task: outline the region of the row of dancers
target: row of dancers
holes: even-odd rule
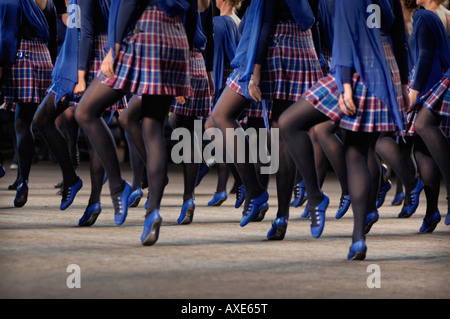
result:
[[[270,240],[283,240],[287,231],[290,206],[298,207],[307,199],[303,217],[311,218],[311,236],[319,239],[324,229],[329,198],[322,190],[328,162],[337,174],[341,188],[340,203],[335,218],[339,219],[352,207],[354,224],[348,259],[364,260],[367,250],[366,235],[379,218],[378,209],[391,185],[384,177],[381,160],[394,171],[404,191],[403,205],[398,218],[408,218],[417,210],[421,193],[425,193],[427,206],[420,232],[432,232],[441,219],[438,204],[440,181],[442,175],[450,201],[450,146],[450,95],[448,91],[450,80],[450,15],[443,0],[252,0],[241,19],[236,14],[242,0],[90,0],[65,0],[67,12],[58,17],[52,0],[5,0],[0,5],[2,15],[0,49],[2,92],[7,109],[14,110],[19,160],[18,183],[13,205],[20,208],[27,203],[33,143],[32,124],[37,127],[63,172],[61,210],[69,208],[83,184],[76,172],[76,163],[67,142],[76,138],[78,125],[86,135],[90,153],[91,193],[87,207],[79,222],[79,226],[92,226],[101,212],[100,193],[107,176],[117,226],[125,223],[128,207],[137,206],[146,185],[148,192],[141,243],[147,247],[157,242],[162,221],[161,200],[168,182],[167,170],[168,160],[164,129],[167,122],[172,129],[184,128],[192,133],[191,148],[195,147],[194,121],[202,120],[205,129],[215,128],[222,132],[222,153],[233,157],[233,163],[215,163],[218,175],[217,189],[208,205],[217,207],[227,199],[226,185],[230,173],[234,179],[237,208],[244,205],[240,226],[263,220],[268,209],[268,175],[260,172],[261,163],[247,160],[241,163],[236,145],[227,138],[226,130],[245,127],[264,128],[269,136],[278,129],[279,168],[276,174],[277,214],[266,236]],[[183,162],[184,188],[179,224],[191,224],[195,211],[195,190],[211,163],[198,164],[193,159]],[[117,112],[129,146],[133,173],[132,185],[122,177],[116,146],[104,116],[106,111]],[[58,51],[55,31],[62,21],[65,26],[64,39]],[[58,125],[61,115],[65,116],[67,125]],[[60,129],[72,132],[66,140]],[[447,211],[445,224],[450,225],[450,215]],[[213,14],[216,7],[221,15]]]

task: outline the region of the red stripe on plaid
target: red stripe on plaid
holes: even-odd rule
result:
[[[424,97],[424,106],[431,110],[432,112],[437,114],[441,116],[450,117],[450,89],[449,91],[450,83],[450,78],[444,77],[434,89],[430,90]]]
[[[52,83],[52,75],[53,65],[51,61],[51,57],[48,49],[45,43],[37,40],[30,40],[22,39],[18,53],[23,57],[18,57],[15,64],[9,67],[4,70],[3,89],[2,89],[5,101],[9,103],[17,102],[18,103],[40,103],[45,96],[47,90]]]
[[[195,116],[206,117],[210,115],[211,111],[211,99],[209,83],[204,58],[201,52],[193,49],[190,54],[190,65],[191,87],[192,92],[191,97],[187,98],[185,104],[180,104],[175,101],[172,105],[170,111],[176,114],[186,116]]]
[[[302,96],[320,111],[329,117],[335,122],[339,122],[339,126],[344,129],[355,131],[373,132],[378,131],[396,131],[397,128],[389,114],[388,107],[385,105],[369,91],[358,74],[355,74],[353,78],[353,91],[355,104],[358,108],[356,116],[347,116],[339,109],[338,100],[340,94],[335,79],[330,75],[321,79],[307,92]],[[398,101],[400,114],[404,119],[404,106],[403,101],[400,74],[392,48],[387,38],[383,36],[383,44],[387,60],[387,63],[392,75]]]
[[[169,17],[157,7],[148,7],[141,15],[135,26],[136,32],[127,35],[123,41],[117,59],[115,72],[116,76],[112,78],[108,78],[99,71],[98,76],[103,83],[117,90],[123,90],[126,94],[190,96],[189,63],[189,46],[181,17]]]

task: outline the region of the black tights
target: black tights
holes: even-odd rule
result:
[[[236,168],[246,189],[246,194],[248,198],[255,198],[261,195],[266,189],[260,184],[255,164],[248,160],[249,152],[249,145],[248,138],[245,138],[245,150],[246,160],[242,163],[238,163],[238,155],[236,149],[238,143],[234,143],[234,149],[232,150],[228,147],[232,141],[227,141],[226,132],[226,128],[239,129],[243,129],[238,121],[238,117],[248,104],[248,100],[231,89],[226,87],[215,106],[211,116],[211,119],[215,127],[219,129],[222,133],[224,143],[223,151],[224,157],[227,152],[232,156]]]
[[[56,118],[64,112],[69,107],[67,103],[61,102],[57,103],[55,108],[55,96],[52,94],[48,94],[39,106],[33,120],[36,127],[44,138],[61,169],[64,184],[67,186],[73,186],[78,180],[70,154],[66,139],[61,131],[56,124]]]
[[[195,147],[196,143],[201,143],[202,136],[199,136],[197,142],[196,141],[194,129],[194,122],[197,118],[195,117],[182,116],[173,114],[172,113],[170,123],[173,128],[185,128],[189,131],[191,139],[190,142],[190,148],[191,158],[186,162],[182,161],[184,181],[184,186],[183,203],[190,199],[194,198],[194,193],[198,172],[200,167],[200,163],[195,163],[194,156],[194,152],[199,152],[202,144],[198,144],[198,148]]]
[[[24,103],[22,104],[17,104],[15,112],[15,130],[17,142],[18,162],[18,178],[19,182],[28,182],[30,172],[34,153],[34,136],[32,130],[32,121],[38,105],[34,103]]]
[[[347,166],[345,160],[345,152],[343,143],[340,137],[336,133],[338,126],[330,121],[326,121],[319,124],[314,127],[314,132],[325,154],[337,176],[340,183],[342,195],[349,195],[347,176]],[[318,165],[318,171],[319,179],[321,182],[321,186],[323,183],[323,178],[320,177],[326,172],[321,173],[321,171],[326,171],[327,166],[323,165],[325,168],[320,169]]]
[[[376,198],[378,187],[379,176],[374,176],[377,172],[380,165],[377,165],[378,159],[374,150],[376,141],[378,137],[379,133],[370,133],[345,131],[344,143],[346,151],[345,156],[348,167],[352,167],[348,171],[348,182],[350,194],[352,202],[352,207],[354,219],[354,226],[352,238],[353,242],[357,241],[361,239],[365,239],[365,231],[364,233],[366,215],[374,210],[376,203]],[[375,167],[375,170],[371,170],[371,167]]]
[[[371,170],[370,167],[376,167],[376,160],[374,149],[375,142],[378,136],[376,133],[357,133],[345,131],[344,143],[346,164],[353,169],[347,171],[347,176],[349,191],[352,200],[352,204],[354,219],[353,241],[365,238],[364,229],[366,216],[368,212],[372,211],[375,205],[376,196],[376,192],[373,188],[378,180],[375,175],[376,171]],[[312,143],[308,133],[309,129],[315,125],[329,120],[329,118],[319,111],[314,108],[308,101],[301,99],[286,110],[280,118],[279,122],[282,136],[291,155],[304,179],[308,196],[309,203],[311,207],[317,206],[321,201],[323,196],[321,191],[314,159],[314,151]]]
[[[315,125],[330,119],[319,111],[314,108],[308,101],[301,99],[294,103],[280,116],[279,121],[280,133],[283,140],[305,183],[305,187],[308,194],[308,199],[310,207],[315,207],[322,201],[323,197],[318,177],[315,159],[315,151],[308,131]]]
[[[286,144],[281,137],[279,140],[279,166],[276,175],[276,181],[278,208],[277,217],[289,217],[289,210],[292,193],[295,182],[296,172],[296,166],[289,153]],[[275,129],[279,129],[279,117],[292,103],[292,101],[288,101],[274,100],[273,103],[272,113],[271,130]]]
[[[144,188],[146,181],[146,167],[145,169],[146,159],[145,147],[142,136],[141,121],[141,112],[142,102],[137,96],[133,96],[128,103],[128,107],[124,110],[122,112],[119,117],[119,123],[125,131],[125,136],[129,150],[130,162],[133,174],[132,190],[135,190],[141,187]]]
[[[441,129],[440,131],[439,125],[442,119],[434,114],[427,108],[423,107],[416,120],[415,125],[416,132],[420,135],[427,147],[432,157],[436,163],[443,177],[447,192],[448,208],[450,213],[450,167],[449,163],[450,153],[450,145],[449,140],[443,133]]]
[[[170,106],[174,98],[173,96],[151,96],[143,95],[141,101],[137,96],[133,96],[128,105],[127,112],[122,114],[127,116],[122,118],[121,124],[130,138],[131,144],[133,144],[144,162],[147,173],[147,179],[149,195],[147,210],[147,215],[159,208],[164,190],[167,171],[167,150],[164,133],[164,126]]]
[[[425,192],[427,206],[426,207],[426,215],[431,215],[438,210],[438,203],[440,188],[441,176],[437,165],[424,142],[420,137],[416,137],[414,141],[414,156],[416,160],[418,172],[421,179],[424,185],[424,194]]]
[[[402,140],[400,140],[398,145],[392,135],[383,133],[379,138],[376,144],[376,152],[382,157],[386,164],[390,166],[401,181],[404,186],[407,193],[409,193],[415,187],[417,183],[415,166],[413,161],[410,146],[404,144]]]
[[[103,185],[103,181],[105,177],[105,170],[103,167],[99,157],[90,143],[88,138],[86,137],[87,144],[89,149],[90,159],[89,163],[90,167],[91,191],[88,206],[90,206],[96,203],[100,203],[101,197],[101,193]]]
[[[126,182],[122,179],[119,161],[115,142],[111,132],[106,123],[102,117],[103,112],[122,97],[121,93],[101,83],[101,81],[96,77],[91,83],[81,99],[76,111],[76,119],[86,134],[93,148],[98,155],[103,166],[108,175],[109,184],[111,196],[116,196],[122,193]]]

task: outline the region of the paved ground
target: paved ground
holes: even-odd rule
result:
[[[351,298],[450,298],[450,227],[441,222],[432,234],[419,234],[418,230],[424,216],[425,206],[424,195],[417,213],[409,219],[396,219],[399,209],[390,205],[394,191],[389,192],[385,204],[380,210],[381,218],[367,237],[368,251],[366,261],[346,261],[353,221],[351,211],[340,220],[333,219],[340,193],[337,181],[331,173],[323,186],[331,200],[324,232],[320,239],[312,239],[309,229],[309,221],[299,217],[304,208],[292,209],[286,239],[279,242],[271,242],[264,239],[276,212],[276,196],[274,180],[270,184],[270,209],[264,221],[250,224],[243,228],[239,226],[241,211],[234,208],[234,194],[220,207],[212,208],[207,206],[215,188],[216,178],[215,172],[208,175],[197,189],[195,219],[191,225],[180,226],[176,223],[182,200],[182,174],[178,167],[170,167],[170,180],[162,204],[163,223],[159,240],[154,247],[142,247],[140,241],[144,218],[143,200],[137,208],[131,208],[126,223],[119,227],[114,225],[112,205],[107,188],[103,192],[103,211],[95,225],[89,228],[77,228],[77,223],[87,204],[90,187],[87,163],[82,162],[78,171],[85,185],[71,207],[65,211],[59,211],[60,199],[52,185],[62,179],[58,167],[50,162],[39,162],[32,167],[28,203],[22,208],[13,208],[14,191],[7,190],[7,186],[14,181],[16,172],[7,170],[7,175],[0,180],[0,298],[150,298],[154,299],[215,298],[219,299],[244,298],[257,299]],[[67,280],[79,273],[81,288],[68,289]],[[131,172],[128,165],[124,164],[124,176],[131,181]],[[445,212],[445,197],[442,192],[440,207]],[[79,272],[67,268],[71,264],[79,265]],[[380,283],[379,289],[368,287]]]

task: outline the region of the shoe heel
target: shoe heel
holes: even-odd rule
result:
[[[162,219],[160,216],[158,211],[154,211],[151,215],[146,218],[144,225],[144,230],[141,236],[141,241],[142,245],[146,246],[150,246],[156,243],[159,237],[160,227],[162,223]]]

